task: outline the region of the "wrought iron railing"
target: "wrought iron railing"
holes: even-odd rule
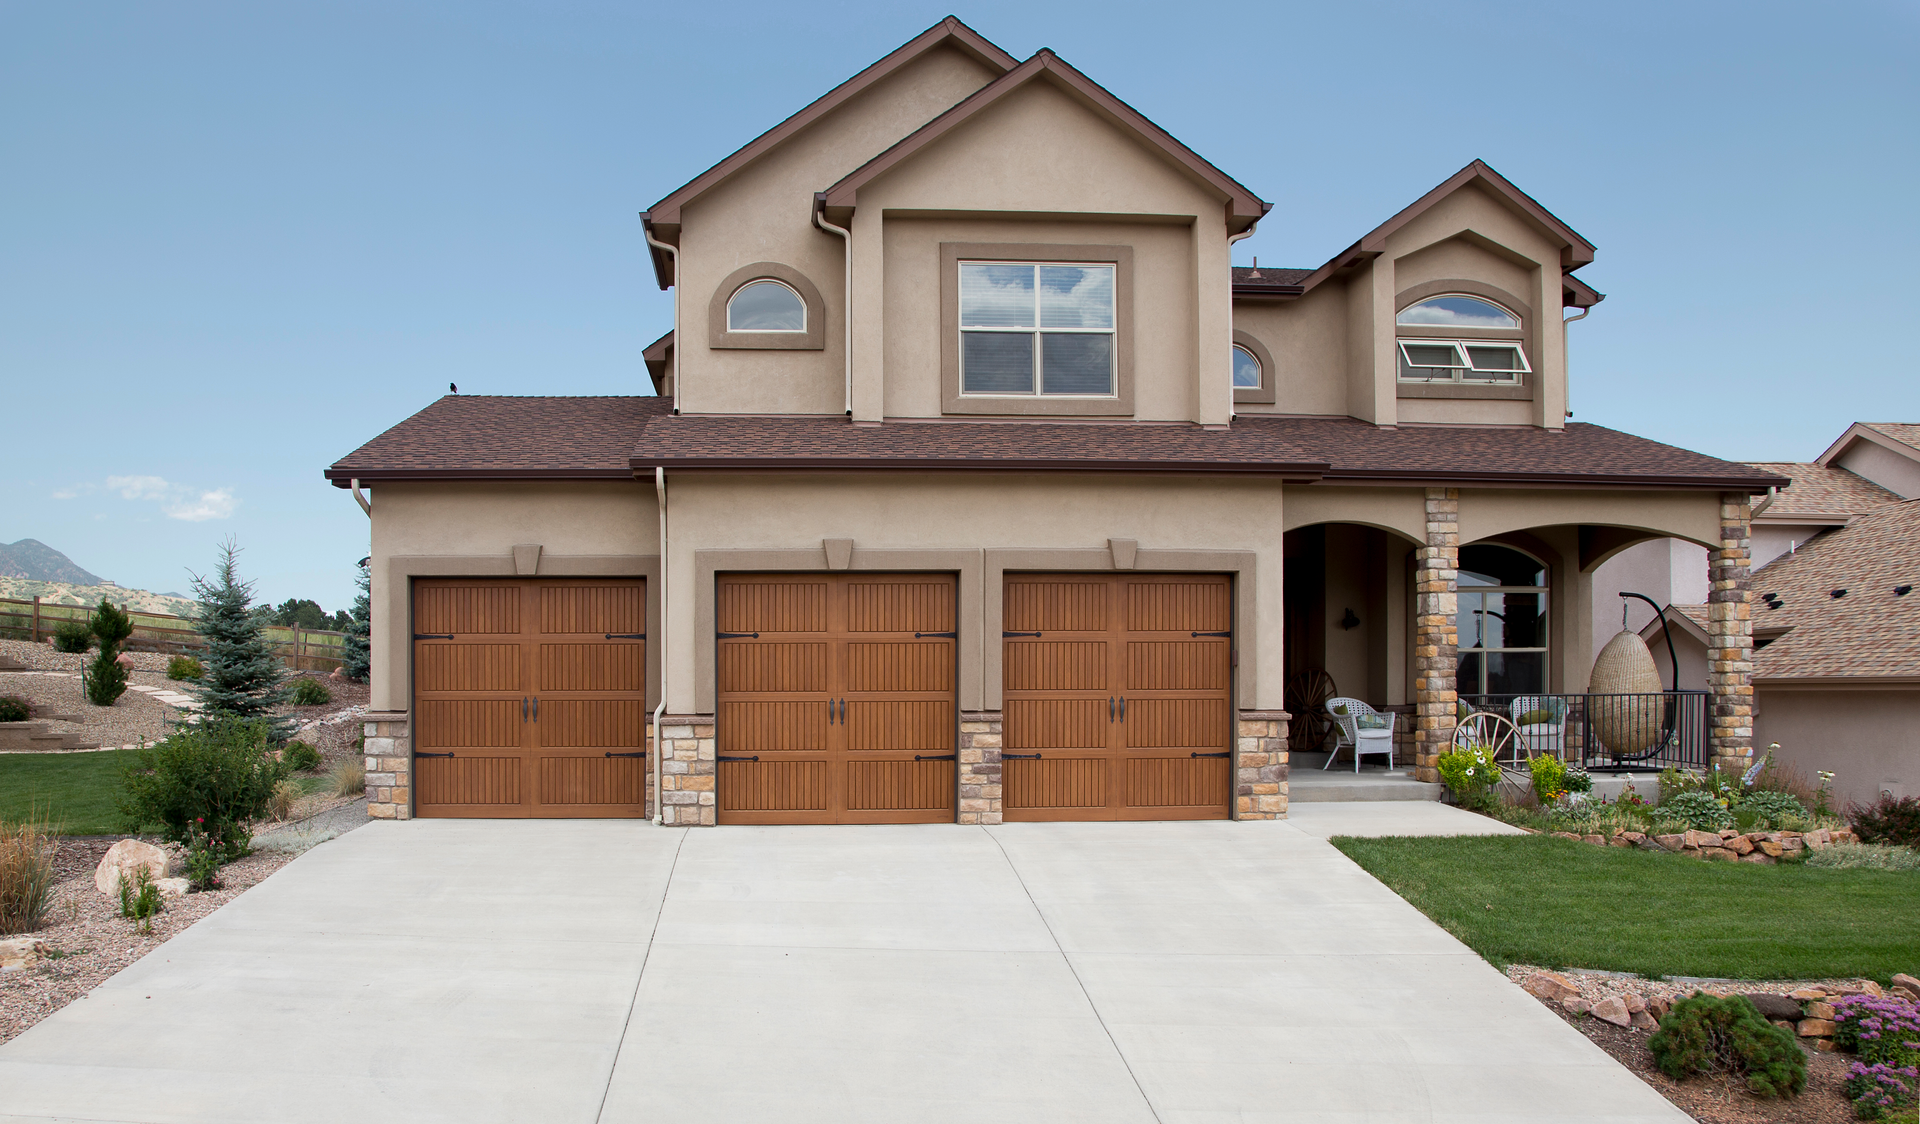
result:
[[[1570,762],[1579,761],[1589,770],[1642,770],[1672,767],[1704,769],[1708,760],[1709,692],[1685,690],[1638,694],[1460,694],[1459,699],[1474,710],[1494,712],[1513,721],[1533,753],[1552,753]]]

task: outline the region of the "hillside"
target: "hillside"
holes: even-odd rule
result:
[[[0,544],[0,577],[21,578],[39,582],[67,583],[79,586],[98,586],[104,579],[78,566],[62,553],[34,539],[26,538],[11,544]]]
[[[46,604],[95,606],[104,597],[116,604],[134,610],[181,616],[190,615],[195,604],[191,599],[174,595],[100,584],[97,578],[91,583],[51,582],[0,575],[0,598],[30,600],[37,596]]]

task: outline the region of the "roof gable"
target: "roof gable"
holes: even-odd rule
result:
[[[1908,459],[1920,462],[1920,424],[1902,423],[1873,423],[1855,422],[1824,452],[1815,460],[1816,465],[1831,466],[1856,444],[1865,441],[1880,446]]]
[[[1248,229],[1272,207],[1133,108],[1045,48],[1034,56],[919,129],[821,193],[816,204],[837,221],[843,221],[856,208],[859,189],[923,151],[984,110],[1035,80],[1049,80],[1180,170],[1226,196],[1228,225],[1236,232]]]

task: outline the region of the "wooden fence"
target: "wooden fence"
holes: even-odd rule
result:
[[[305,629],[297,626],[267,626],[264,631],[277,654],[294,670],[330,671],[344,664],[345,636],[343,632]],[[30,601],[0,598],[0,635],[39,643],[52,636],[55,628],[65,620],[89,620],[94,607],[44,603],[37,597]],[[167,614],[127,609],[123,603],[120,607],[133,619],[134,631],[125,646],[131,650],[171,653],[191,653],[206,648],[188,619]]]

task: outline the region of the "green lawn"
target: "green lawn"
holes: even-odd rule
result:
[[[121,770],[137,756],[137,749],[101,752],[41,755],[31,754],[0,754],[0,820],[19,821],[30,815],[49,818],[57,829],[66,834],[83,835],[116,834],[122,830],[116,806],[121,793]]]
[[[1649,976],[1698,976],[1749,979],[1867,977],[1879,980],[1920,967],[1920,874],[1702,862],[1678,856],[1585,844],[1541,836],[1430,839],[1333,839],[1335,846],[1497,967],[1517,963],[1623,971]]]

